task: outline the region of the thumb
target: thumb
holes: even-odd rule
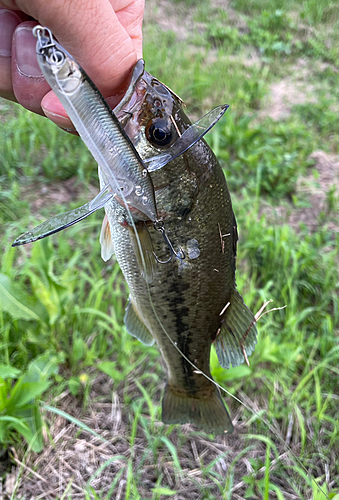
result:
[[[32,2],[17,0],[18,7],[39,21],[39,23],[50,28],[57,39],[73,57],[77,60],[105,97],[110,96],[116,96],[110,101],[113,106],[120,100],[124,92],[132,68],[138,58],[133,41],[120,22],[116,13],[109,0],[56,0],[49,2],[42,0],[36,0]],[[72,129],[73,127],[64,109],[54,93],[50,90],[41,101],[41,106],[46,116],[63,128]]]

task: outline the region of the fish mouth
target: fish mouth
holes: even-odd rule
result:
[[[143,212],[137,208],[133,207],[134,206],[128,203],[126,206],[126,203],[119,196],[115,195],[114,198],[119,205],[120,205],[129,211],[137,220],[148,221],[150,220],[149,216],[148,216]],[[153,224],[152,220],[151,223]]]
[[[134,145],[143,159],[147,158],[163,152],[174,143],[181,133],[177,125],[177,115],[181,107],[182,100],[170,89],[156,78],[146,71],[144,62],[141,58],[134,67],[129,86],[123,98],[114,110],[114,112]],[[164,135],[166,139],[162,142],[152,135],[154,131]]]
[[[131,100],[137,86],[138,82],[144,73],[145,71],[145,63],[143,59],[139,59],[136,63],[132,71],[131,79],[127,90],[119,104],[115,107],[113,111],[120,121],[124,116],[126,114],[125,110],[128,106],[129,101]]]
[[[172,114],[174,101],[178,101],[180,106],[184,101],[168,87],[145,70],[145,63],[143,59],[139,59],[133,68],[130,82],[128,88],[119,104],[113,110],[115,115],[121,120],[123,120],[124,116],[134,112],[139,109],[145,96],[145,91],[151,90],[154,95],[153,99],[158,98],[164,107],[163,111],[168,114]],[[145,85],[139,85],[141,79]]]

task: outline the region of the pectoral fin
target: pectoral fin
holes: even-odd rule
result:
[[[104,219],[102,225],[100,236],[101,251],[101,255],[102,259],[106,262],[107,261],[111,258],[114,253],[113,241],[112,240],[110,227],[107,215],[105,213]]]
[[[157,263],[153,253],[153,249],[151,237],[148,230],[146,224],[142,224],[137,226],[136,225],[137,235],[133,227],[129,227],[129,232],[133,248],[135,254],[137,259],[138,265],[144,278],[147,283],[151,283],[156,272],[157,268]]]
[[[131,335],[135,337],[141,342],[146,345],[149,346],[153,345],[154,339],[148,329],[142,321],[138,315],[130,299],[126,311],[124,321],[127,332]]]
[[[257,331],[255,318],[252,313],[244,303],[243,298],[235,289],[231,296],[230,303],[223,316],[223,320],[221,328],[215,340],[215,345],[220,365],[224,368],[230,368],[231,363],[233,367],[242,364],[245,360],[244,351],[247,357],[251,355],[257,342]]]

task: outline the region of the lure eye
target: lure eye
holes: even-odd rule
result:
[[[52,50],[52,51],[48,58],[48,62],[52,65],[54,65],[58,66],[62,65],[65,59],[65,57],[63,53],[61,51],[57,50]]]
[[[172,126],[171,121],[159,118],[150,121],[146,128],[146,136],[149,141],[153,144],[160,147],[169,145],[172,141],[174,135],[172,130]]]

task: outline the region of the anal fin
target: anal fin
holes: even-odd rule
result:
[[[142,321],[136,311],[130,299],[126,309],[124,318],[124,322],[128,333],[136,338],[145,345],[150,346],[154,344],[154,339],[152,335],[148,329]]]
[[[253,314],[250,310],[244,303],[243,298],[235,289],[231,296],[230,303],[223,316],[221,328],[214,342],[220,365],[224,368],[230,368],[231,363],[233,367],[242,364],[245,360],[244,352],[246,357],[250,356],[254,350],[257,340],[257,334],[256,321]]]

